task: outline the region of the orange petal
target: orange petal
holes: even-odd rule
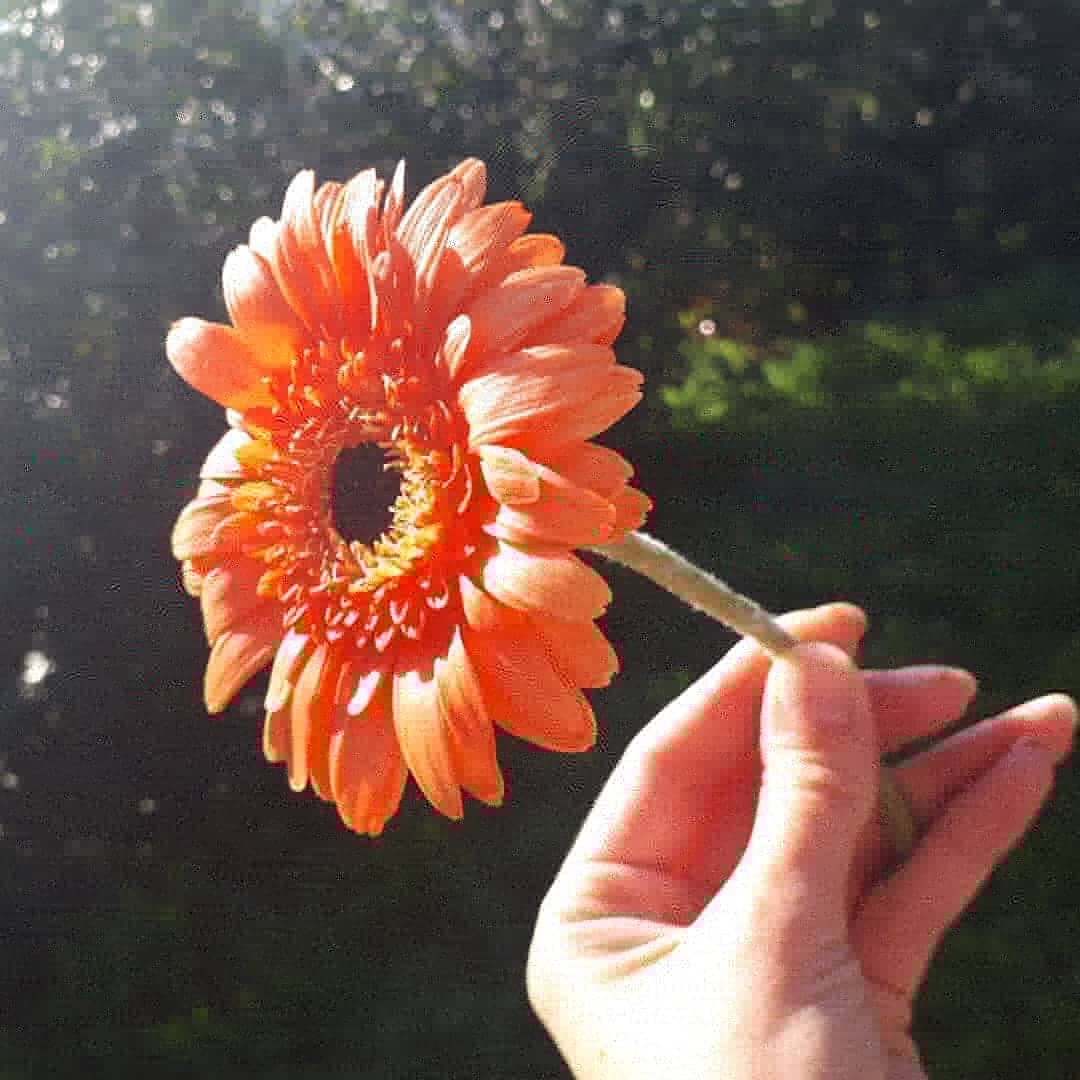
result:
[[[545,552],[525,551],[514,545],[499,541],[497,554],[485,562],[482,572],[483,587],[497,600],[519,610],[548,613],[575,621],[595,618],[603,612],[611,600],[611,589],[598,573],[569,552]]]
[[[455,776],[460,784],[474,796],[489,805],[501,805],[504,793],[504,781],[498,765],[494,727],[488,715],[479,681],[458,630],[449,645],[447,658],[436,660],[436,676],[446,716],[450,757]]]
[[[376,229],[378,218],[378,204],[381,198],[383,183],[379,181],[374,170],[369,169],[358,174],[347,184],[342,196],[343,207],[342,214],[348,228],[354,250],[361,263],[366,266],[375,255]]]
[[[470,211],[479,207],[483,200],[486,189],[486,166],[482,160],[474,158],[468,158],[459,163],[448,175],[462,185],[462,207],[464,211]]]
[[[186,560],[196,557],[218,554],[220,546],[215,537],[215,531],[220,523],[234,512],[231,495],[224,495],[207,498],[198,498],[187,504],[181,512],[172,531],[171,544],[174,557],[179,560]]]
[[[225,632],[234,629],[259,609],[280,609],[276,603],[259,596],[257,592],[258,581],[265,569],[264,564],[254,559],[237,559],[226,564],[218,565],[205,576],[202,587],[201,604],[206,635],[211,645]]]
[[[381,216],[381,222],[385,240],[395,233],[400,223],[404,211],[405,201],[404,193],[405,187],[405,160],[399,160],[390,183],[382,209]]]
[[[374,170],[369,169],[354,176],[339,192],[333,209],[328,246],[346,319],[345,336],[360,336],[370,328],[370,300],[365,259],[353,236],[353,215],[364,222],[368,214],[374,215],[377,195],[377,180]]]
[[[517,617],[517,613],[512,611],[508,617],[506,608],[463,574],[458,580],[459,590],[466,622],[473,629],[487,633],[497,633],[507,618]]]
[[[381,251],[371,263],[370,279],[373,299],[373,319],[376,323],[391,327],[414,323],[415,315],[415,288],[413,263],[398,240],[392,237],[386,250]]]
[[[499,539],[527,546],[532,543],[561,545],[568,547],[584,547],[601,545],[610,542],[615,531],[616,511],[612,502],[572,483],[546,467],[536,465],[542,483],[540,497],[530,505],[501,506],[494,520],[484,526],[485,531]]]
[[[330,748],[333,735],[342,729],[346,721],[345,707],[355,681],[355,674],[341,649],[330,649],[322,679],[323,686],[318,698],[317,714],[313,719],[309,756],[310,781],[313,789],[320,798],[329,801],[333,799],[331,777]]]
[[[572,347],[533,348],[512,355],[496,370],[478,374],[462,386],[457,397],[468,421],[470,449],[492,443],[520,448],[537,460],[571,443],[584,441],[609,427],[640,400],[641,375],[632,369],[598,362],[593,358],[611,354],[609,348],[592,345]]]
[[[411,257],[414,265],[418,304],[417,309],[420,316],[426,312],[428,295],[437,273],[450,230],[461,215],[461,205],[464,192],[462,186],[446,176],[421,191],[404,216],[397,232],[398,238]]]
[[[246,245],[241,245],[228,254],[223,265],[223,289],[225,301],[233,324],[251,347],[260,365],[268,369],[280,369],[288,367],[298,350],[305,334],[303,325],[286,300],[266,259]]]
[[[302,791],[307,785],[309,774],[309,752],[313,736],[321,717],[320,701],[330,696],[331,688],[323,688],[322,681],[328,655],[328,646],[322,643],[307,659],[297,679],[289,706],[289,744],[287,760],[289,784],[293,791]]]
[[[356,679],[347,706],[347,715],[352,716],[362,716],[371,704],[380,687],[384,672],[380,669],[374,669],[360,674]]]
[[[552,266],[561,264],[565,255],[565,247],[558,237],[550,234],[533,233],[522,236],[509,245],[500,265],[503,276],[529,267]]]
[[[242,629],[224,633],[216,640],[209,657],[204,680],[204,694],[207,711],[213,714],[221,712],[249,679],[266,665],[273,656],[281,635],[280,622],[275,613],[269,613],[258,619],[251,619]]]
[[[472,324],[476,348],[496,354],[516,348],[538,325],[553,320],[576,299],[585,287],[585,273],[574,266],[548,266],[519,271],[504,279],[502,283],[481,293],[467,311]]]
[[[388,692],[379,695],[362,718],[351,720],[331,736],[329,755],[331,788],[343,820],[350,829],[375,836],[381,833],[386,822],[397,810],[408,773],[391,720]]]
[[[213,447],[202,465],[199,475],[201,479],[216,480],[220,482],[232,482],[245,477],[245,469],[237,455],[240,450],[256,442],[242,429],[230,427]]]
[[[474,275],[467,290],[468,296],[477,297],[482,291],[495,287],[511,275],[523,270],[560,265],[565,255],[565,248],[556,236],[545,234],[524,234],[491,254]]]
[[[315,205],[314,172],[302,169],[291,181],[285,194],[275,256],[269,259],[279,286],[289,306],[314,334],[332,334],[339,328],[340,307],[336,280],[323,237],[321,224]]]
[[[456,820],[463,816],[463,805],[451,757],[446,719],[437,681],[433,675],[423,675],[413,670],[396,671],[393,680],[393,719],[402,754],[409,769],[429,802],[445,815]]]
[[[511,448],[498,446],[480,446],[477,451],[481,462],[481,470],[487,487],[492,496],[502,504],[511,506],[526,505],[536,502],[541,496],[541,483],[535,463],[524,454]]]
[[[527,620],[507,618],[498,632],[483,633],[466,628],[463,633],[464,644],[475,668],[479,685],[489,713],[500,727],[512,734],[547,749],[565,752],[579,752],[590,748],[595,740],[595,721],[591,708],[581,692],[570,686],[554,668]]]
[[[615,341],[625,322],[625,296],[621,289],[607,284],[589,285],[555,318],[539,325],[531,331],[525,344],[549,344],[587,342],[609,345]]]
[[[263,733],[263,752],[267,761],[274,764],[286,761],[289,753],[290,727],[289,707],[286,703],[282,708],[267,712],[264,720]]]
[[[252,350],[241,335],[231,327],[187,316],[173,324],[166,340],[166,351],[169,361],[180,376],[194,388],[223,406],[240,410],[271,403],[269,392],[262,380],[265,373]]]
[[[483,384],[484,380],[497,376],[507,377],[519,381],[535,378],[558,379],[584,373],[588,378],[599,379],[615,366],[615,355],[613,349],[586,343],[577,343],[573,345],[554,345],[530,346],[508,354],[494,353],[479,356],[480,363],[462,384],[459,395],[464,396],[477,391],[473,384]]]
[[[570,685],[581,688],[598,688],[607,686],[619,668],[619,662],[614,650],[603,632],[591,621],[569,621],[549,616],[533,616],[533,627],[554,667]]]
[[[451,231],[447,246],[458,253],[465,269],[472,279],[470,287],[473,293],[502,278],[490,276],[492,271],[496,271],[507,247],[524,233],[532,216],[519,202],[503,202],[480,207],[464,215]]]
[[[329,254],[331,246],[331,234],[334,224],[335,208],[343,186],[339,181],[327,181],[320,185],[315,193],[313,204],[315,218],[320,230],[325,250]]]
[[[265,699],[265,707],[268,712],[275,712],[283,708],[290,699],[299,667],[308,654],[311,643],[307,636],[290,629],[285,634],[277,651],[271,672]]]
[[[611,498],[617,514],[613,536],[617,537],[629,531],[640,529],[652,508],[652,500],[642,492],[632,487],[626,487]]]
[[[430,354],[445,346],[445,338],[448,327],[461,320],[468,326],[468,318],[461,314],[462,303],[469,283],[467,274],[457,252],[444,247],[436,272],[428,287],[425,325],[416,328],[416,345]],[[454,370],[460,370],[469,355],[463,351]],[[464,344],[468,343],[467,336]]]
[[[445,331],[443,339],[436,357],[436,364],[451,380],[455,380],[466,362],[471,334],[471,324],[467,316],[459,315],[450,322]]]
[[[549,466],[575,483],[606,497],[611,496],[623,488],[634,472],[632,465],[614,450],[590,443],[561,448],[556,454],[543,458]]]
[[[184,561],[181,568],[182,586],[191,597],[197,597],[201,594],[204,572],[190,561]]]
[[[280,223],[268,217],[264,216],[257,219],[252,225],[249,231],[249,246],[272,266],[276,257],[278,238],[281,228]]]

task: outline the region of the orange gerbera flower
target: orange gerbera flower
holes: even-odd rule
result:
[[[524,234],[531,215],[516,201],[482,207],[486,168],[468,159],[404,207],[402,165],[387,190],[371,170],[317,188],[311,171],[300,172],[287,189],[280,222],[262,218],[224,264],[224,292],[232,326],[185,317],[173,326],[166,341],[169,360],[184,379],[227,409],[229,428],[206,459],[197,496],[179,515],[172,541],[189,593],[200,596],[210,651],[205,680],[206,708],[218,713],[254,673],[272,660],[263,745],[269,761],[286,762],[290,785],[333,800],[350,829],[377,835],[396,810],[409,771],[433,806],[454,819],[463,813],[461,788],[492,805],[504,794],[493,735],[496,726],[546,748],[580,752],[594,742],[594,715],[580,689],[607,685],[618,662],[594,621],[611,599],[607,584],[571,550],[611,542],[640,524],[649,501],[627,484],[631,469],[617,453],[588,442],[640,399],[640,373],[616,364],[611,345],[624,322],[624,296],[615,286],[586,284],[582,270],[562,265],[563,247],[555,236]],[[352,510],[338,480],[365,444],[400,478],[382,535],[350,536],[343,522]]]

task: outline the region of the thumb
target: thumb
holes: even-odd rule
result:
[[[878,740],[862,676],[848,656],[835,647],[818,643],[796,647],[790,656],[773,664],[767,681],[762,710],[761,750],[763,761],[763,779],[753,831],[741,869],[776,897],[773,886],[782,882],[782,893],[846,919],[847,891],[859,839],[874,807],[879,754]]]

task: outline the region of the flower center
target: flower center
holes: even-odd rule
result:
[[[374,443],[364,443],[356,447],[343,449],[334,462],[331,489],[331,509],[334,528],[346,542],[357,541],[368,546],[389,529],[392,522],[392,506],[400,492],[400,471],[389,465],[383,450]]]

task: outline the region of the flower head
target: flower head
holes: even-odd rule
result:
[[[388,190],[372,171],[316,187],[312,172],[300,172],[287,189],[280,221],[261,218],[224,263],[223,282],[231,326],[186,317],[171,327],[167,357],[183,379],[227,409],[228,429],[205,460],[198,493],[177,520],[172,541],[189,593],[200,597],[210,652],[205,679],[206,708],[219,713],[254,673],[271,662],[263,744],[268,760],[285,763],[295,791],[311,784],[355,831],[377,834],[397,808],[409,772],[433,806],[454,819],[463,813],[461,789],[492,805],[502,801],[503,782],[496,758],[496,726],[551,750],[580,751],[593,744],[595,719],[581,689],[606,685],[618,663],[595,621],[611,598],[605,582],[571,550],[611,542],[640,525],[649,501],[627,483],[632,470],[617,453],[589,442],[640,399],[640,374],[616,364],[611,346],[624,320],[624,295],[610,285],[586,285],[582,271],[563,265],[563,246],[553,235],[525,234],[530,215],[516,202],[483,206],[485,166],[469,159],[424,189],[406,210],[400,165]],[[352,535],[356,510],[340,480],[366,446],[366,473],[388,468],[399,484],[381,531]]]

